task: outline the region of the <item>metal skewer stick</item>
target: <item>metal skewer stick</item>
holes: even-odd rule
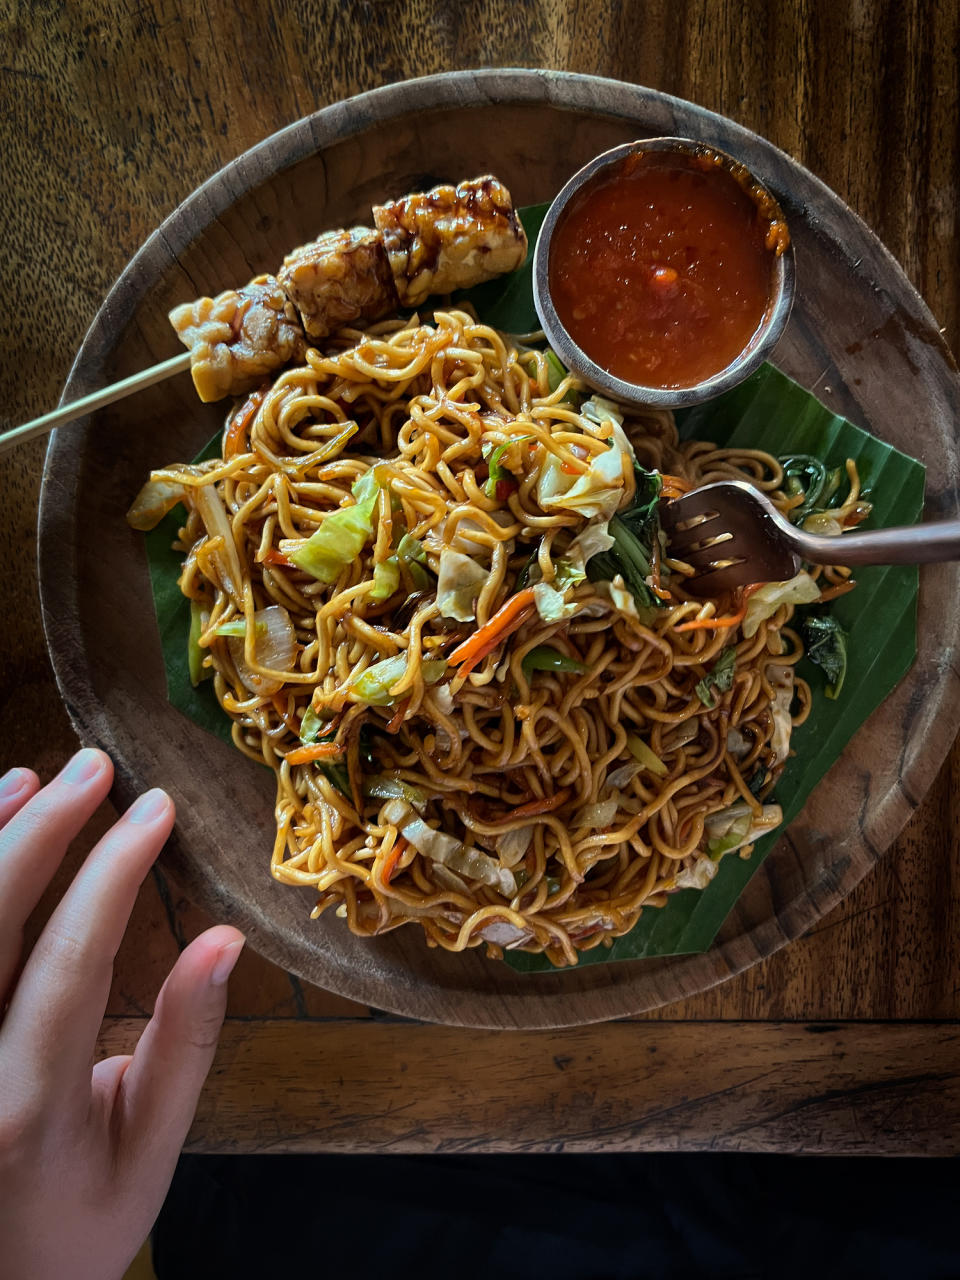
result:
[[[174,357],[70,403],[21,426],[0,434],[0,454],[18,445],[77,419],[190,368],[190,352],[185,352]]]

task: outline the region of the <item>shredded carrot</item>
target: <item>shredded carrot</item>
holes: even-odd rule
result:
[[[266,396],[270,384],[266,384],[258,390],[252,393],[244,404],[237,412],[231,422],[224,439],[223,454],[225,461],[240,454],[243,450],[244,438],[249,425]]]
[[[704,629],[719,629],[735,627],[741,623],[746,613],[748,597],[763,584],[753,584],[742,589],[741,603],[737,614],[721,617],[699,618],[677,625],[673,630],[678,633]]]
[[[285,758],[287,763],[293,765],[308,763],[318,760],[334,758],[343,754],[343,748],[335,742],[325,742],[307,745],[289,752]]]
[[[526,803],[511,811],[508,816],[511,821],[518,817],[537,816],[551,811],[561,806],[570,797],[571,789],[567,786],[551,796],[544,797]]]
[[[822,592],[820,597],[818,603],[826,603],[836,598],[845,594],[851,590],[856,586],[855,580],[851,579],[844,582],[836,584]]]
[[[262,558],[262,563],[287,567],[294,567],[293,562],[277,549],[271,547]]]
[[[684,478],[668,473],[661,473],[661,478],[664,489],[668,488],[679,491],[682,494],[690,491],[691,485]]]
[[[392,717],[387,725],[387,731],[392,734],[397,733],[411,703],[411,697],[407,697],[402,699]]]
[[[535,609],[535,598],[533,588],[526,588],[509,598],[501,608],[480,628],[449,655],[448,664],[460,667],[459,674],[466,676],[494,648],[526,622]]]
[[[394,872],[404,852],[408,845],[408,841],[405,836],[400,836],[391,850],[385,859],[382,871],[382,879],[385,883],[389,883]]]

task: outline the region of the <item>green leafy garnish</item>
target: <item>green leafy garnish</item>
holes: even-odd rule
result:
[[[581,674],[587,671],[585,664],[564,654],[550,646],[542,645],[531,649],[524,657],[521,662],[521,669],[528,680],[534,671],[552,671],[571,672]]]
[[[703,679],[696,684],[696,691],[702,703],[708,708],[713,708],[716,704],[713,690],[724,692],[731,688],[734,675],[736,655],[736,648],[732,646],[723,650],[711,669]]]
[[[840,487],[844,477],[844,467],[828,468],[822,460],[810,454],[801,453],[781,457],[780,462],[784,469],[783,489],[788,498],[803,497],[803,501],[789,512],[789,518],[794,524],[801,525],[809,515],[840,505]]]
[[[834,616],[828,615],[810,615],[805,618],[802,627],[806,656],[824,671],[828,681],[826,696],[831,699],[838,698],[842,689],[847,669],[847,633]]]
[[[646,580],[652,572],[653,540],[660,535],[657,506],[662,486],[661,476],[635,464],[636,490],[634,502],[630,508],[615,515],[609,520],[608,531],[615,543],[614,547],[592,556],[587,565],[587,574],[591,581],[611,581],[619,574],[639,607],[656,607],[662,603],[651,589]]]

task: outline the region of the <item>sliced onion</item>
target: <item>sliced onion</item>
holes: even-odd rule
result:
[[[666,753],[676,750],[686,745],[697,737],[699,732],[699,721],[697,717],[691,717],[684,721],[675,729],[665,734],[662,739],[662,749]]]
[[[747,737],[736,728],[730,728],[727,733],[726,746],[728,752],[736,759],[741,759],[747,755],[750,749],[751,744]]]
[[[410,805],[405,799],[393,798],[384,807],[382,813],[382,819],[387,824],[401,827],[414,816],[414,812]]]
[[[434,874],[438,882],[452,891],[470,897],[470,891],[468,883],[442,863],[434,862]]]
[[[427,798],[420,789],[397,778],[391,778],[383,776],[376,776],[368,779],[364,784],[364,795],[375,798],[388,800],[401,798],[420,812],[426,806]]]
[[[468,849],[458,840],[429,826],[424,820],[417,818],[402,827],[402,833],[419,852],[433,861],[443,864],[467,877],[496,888],[506,897],[513,898],[518,891],[512,871],[502,867],[497,861],[475,849]]]
[[[571,824],[573,828],[583,827],[596,828],[607,827],[615,818],[619,805],[617,797],[600,802],[585,805],[573,819]]]
[[[215,555],[221,575],[223,587],[231,597],[236,607],[242,611],[243,605],[241,587],[243,575],[230,521],[218,492],[212,483],[193,487],[192,497],[197,510],[204,522],[208,535],[212,538],[223,538],[222,547]]]
[[[254,629],[253,645],[255,662],[260,666],[283,672],[292,669],[297,650],[296,634],[287,609],[274,605],[253,614]],[[227,645],[241,682],[252,693],[267,696],[278,691],[283,685],[282,679],[262,675],[249,666],[245,657],[245,638],[227,637]]]
[[[176,504],[184,499],[186,490],[184,484],[166,479],[150,479],[141,489],[127,513],[127,522],[134,529],[145,532],[153,529],[160,521]]]
[[[631,762],[624,765],[607,775],[606,784],[615,789],[620,789],[627,786],[642,770],[643,766],[635,762]]]
[[[488,942],[505,948],[521,945],[535,935],[529,930],[522,930],[512,923],[504,920],[494,920],[483,926],[479,931],[479,936]]]
[[[497,838],[496,847],[502,865],[511,869],[517,866],[526,854],[533,836],[533,825],[527,825],[505,832]]]

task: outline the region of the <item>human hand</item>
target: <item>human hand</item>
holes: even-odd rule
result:
[[[174,824],[174,802],[160,789],[145,793],[96,845],[58,905],[16,981],[25,924],[69,846],[110,790],[114,767],[103,752],[87,749],[76,754],[57,778],[41,790],[33,771],[14,768],[0,779],[0,1012],[0,1168],[0,1277],[4,1280],[119,1280],[151,1228],[162,1203],[213,1057],[226,1006],[226,982],[243,944],[243,935],[226,925],[208,929],[182,952],[162,988],[152,1018],[133,1053],[91,1065],[109,990],[113,963],[140,885]]]

